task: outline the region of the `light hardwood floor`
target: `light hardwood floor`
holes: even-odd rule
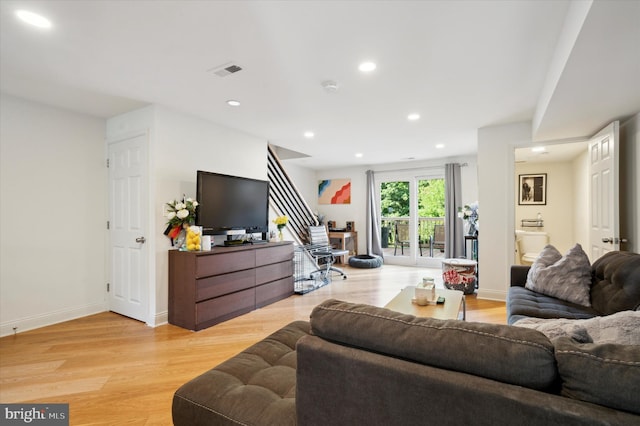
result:
[[[386,265],[377,269],[344,268],[349,277],[346,281],[336,277],[331,284],[303,296],[294,296],[199,332],[193,332],[171,325],[151,328],[142,323],[110,312],[102,313],[0,339],[0,402],[70,403],[70,425],[171,425],[171,396],[180,385],[215,366],[294,320],[306,320],[314,306],[329,298],[383,306],[407,285],[415,285],[428,270],[435,276],[440,270]],[[473,295],[467,297],[467,320],[506,324],[506,311],[504,302],[479,300]]]

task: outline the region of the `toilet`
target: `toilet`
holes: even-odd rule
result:
[[[545,246],[549,243],[549,237],[546,232],[536,231],[530,231],[516,230],[516,241],[517,259],[521,265],[531,265]]]

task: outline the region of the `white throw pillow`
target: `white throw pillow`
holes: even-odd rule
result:
[[[577,244],[563,256],[553,245],[546,245],[529,270],[525,287],[530,290],[583,306],[590,307],[591,268],[589,260],[581,245]]]

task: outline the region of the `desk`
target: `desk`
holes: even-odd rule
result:
[[[339,248],[343,250],[347,250],[347,240],[351,240],[350,242],[349,255],[357,255],[357,231],[329,231],[328,235],[330,240],[339,240],[339,245],[335,248]],[[347,263],[348,256],[341,256],[336,258],[340,263],[345,264]]]

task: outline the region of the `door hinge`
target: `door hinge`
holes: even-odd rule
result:
[[[107,292],[110,292],[110,283],[107,283]]]
[[[110,221],[107,221],[106,227],[108,231],[110,228]]]
[[[106,167],[109,168],[110,166],[110,160],[108,159],[106,159]]]

